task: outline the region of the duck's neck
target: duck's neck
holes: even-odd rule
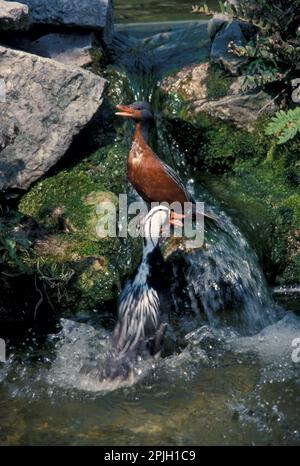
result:
[[[150,125],[148,121],[144,121],[142,122],[137,122],[136,125],[134,137],[134,140],[138,140],[143,139],[146,144],[148,143],[149,139],[149,131]]]

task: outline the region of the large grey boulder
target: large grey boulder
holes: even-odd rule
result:
[[[22,0],[23,3],[29,6],[30,12],[31,22],[35,24],[42,24],[89,28],[95,30],[103,29],[103,37],[106,42],[111,42],[112,38],[114,21],[113,0]]]
[[[0,80],[5,86],[5,98],[0,101],[0,192],[15,189],[27,189],[31,184],[42,176],[66,153],[74,138],[86,125],[90,121],[102,104],[106,83],[104,79],[85,70],[64,65],[55,61],[0,46]]]
[[[204,99],[196,102],[193,105],[193,113],[205,112],[215,118],[219,118],[226,121],[230,121],[238,127],[249,131],[253,130],[258,117],[267,114],[272,115],[279,109],[275,103],[267,93],[263,91],[258,91],[253,93],[230,95],[217,100],[208,100]]]
[[[239,57],[229,52],[229,46],[231,42],[238,46],[242,46],[246,45],[247,41],[241,29],[240,25],[237,22],[233,21],[222,27],[221,32],[218,32],[212,44],[210,57],[213,62],[221,64],[228,71],[233,75],[238,75],[242,66],[247,62],[247,59]]]
[[[27,28],[29,23],[28,20],[28,6],[22,3],[0,0],[0,30],[22,30]]]
[[[79,67],[90,65],[92,62],[91,52],[93,47],[97,42],[93,32],[89,32],[85,33],[67,33],[53,33],[45,35],[34,41],[27,39],[20,40],[15,43],[21,50],[58,61],[64,64]]]

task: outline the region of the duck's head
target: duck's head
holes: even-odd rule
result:
[[[157,206],[152,208],[143,220],[142,223],[142,234],[146,243],[150,242],[154,247],[158,243],[161,233],[162,229],[168,225],[170,221],[170,217],[171,213],[170,209],[165,206]]]
[[[172,211],[167,207],[163,205],[159,205],[151,209],[142,222],[142,235],[144,238],[144,245],[151,248],[155,247],[158,243],[164,229],[169,232],[170,225],[183,227],[182,220],[185,215],[178,214]]]
[[[135,102],[135,103],[127,105],[117,105],[116,108],[120,111],[116,112],[116,115],[124,117],[130,118],[136,121],[141,121],[141,122],[153,119],[153,115],[151,107],[149,103],[147,102]]]

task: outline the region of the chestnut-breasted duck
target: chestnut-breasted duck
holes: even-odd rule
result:
[[[146,102],[138,102],[128,105],[117,105],[118,111],[116,115],[130,118],[134,121],[136,126],[132,144],[129,154],[127,164],[127,170],[128,178],[138,193],[148,205],[155,202],[171,204],[177,202],[181,204],[182,209],[184,209],[184,202],[191,202],[195,206],[195,201],[176,172],[158,157],[148,144],[150,123],[153,118],[153,115],[150,104]],[[214,215],[206,212],[205,217],[215,220]]]

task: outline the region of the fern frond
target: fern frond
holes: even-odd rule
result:
[[[278,138],[277,144],[283,144],[289,141],[295,137],[300,131],[300,107],[297,107],[286,112],[282,110],[277,113],[272,119],[265,131],[266,135],[275,136]]]

